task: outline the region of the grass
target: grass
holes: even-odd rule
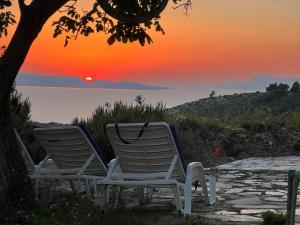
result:
[[[16,211],[13,206],[0,206],[0,224],[3,225],[148,225],[152,224],[169,225],[202,225],[207,224],[200,218],[191,216],[187,217],[181,217],[174,214],[173,205],[169,207],[157,207],[147,208],[139,207],[127,209],[128,208],[118,208],[106,213],[100,210],[87,198],[78,194],[70,193],[57,193],[51,201],[47,197],[39,202],[39,206],[32,210],[22,210]]]

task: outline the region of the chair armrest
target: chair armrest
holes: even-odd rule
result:
[[[115,166],[116,162],[116,159],[114,159],[110,160],[110,162],[108,164],[108,168],[107,173],[112,173],[110,171],[114,169],[116,165]]]
[[[114,159],[110,160],[110,162],[108,164],[108,168],[109,168],[115,163],[115,159]]]
[[[107,175],[105,179],[106,180],[107,180],[111,179],[113,172],[115,172],[116,169],[118,169],[118,157],[115,157],[117,158],[111,160],[108,165],[108,168]]]
[[[189,163],[187,167],[187,172],[186,177],[192,178],[192,182],[199,180],[199,177],[201,177],[202,173],[203,175],[215,177],[217,173],[217,169],[216,167],[208,168],[204,168],[202,163],[200,162],[191,162],[193,163]]]
[[[203,191],[205,198],[205,202],[209,205],[213,205],[216,201],[216,183],[215,172],[216,170],[212,168],[212,169],[205,170],[203,167],[202,163],[198,162],[193,162],[188,165],[187,169],[186,180],[186,184],[189,189],[191,188],[192,182],[197,181],[199,181]],[[205,175],[205,171],[209,171],[209,176]],[[207,180],[209,183],[209,191],[208,193],[207,184]]]
[[[34,169],[33,176],[35,176],[40,170],[47,162],[50,157],[50,154],[47,154],[43,160],[37,165],[36,165]]]
[[[186,180],[189,180],[191,182],[198,181],[201,176],[202,175],[204,174],[204,170],[203,166],[201,162],[191,162],[193,163],[189,163],[187,167]]]
[[[35,169],[36,171],[40,169],[48,160],[50,158],[50,154],[47,154],[43,160],[37,165]]]

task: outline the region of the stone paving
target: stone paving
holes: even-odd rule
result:
[[[300,170],[300,157],[288,156],[290,157],[264,158],[251,158],[232,162],[224,165],[218,166],[217,195],[217,203],[213,206],[206,206],[199,196],[199,190],[193,193],[193,214],[215,219],[219,219],[224,221],[247,222],[252,222],[260,224],[262,220],[261,216],[262,212],[269,211],[277,211],[286,212],[287,188],[287,171],[293,169]],[[152,207],[164,205],[175,208],[173,201],[173,195],[166,189],[159,189],[154,192],[152,202],[146,207]],[[127,207],[136,206],[137,203],[132,201],[134,198],[128,189],[122,195],[127,196],[124,201]],[[297,202],[298,208],[295,215],[300,218],[300,195]]]
[[[247,221],[261,221],[261,213],[268,210],[286,212],[287,190],[287,170],[300,170],[300,157],[290,156],[288,157],[281,157],[255,158],[251,158],[232,162],[224,165],[218,166],[219,171],[217,187],[218,197],[219,200],[215,208],[213,213],[210,217],[220,218],[224,220],[233,220],[237,217],[236,221],[246,220]],[[300,217],[300,199],[298,195],[298,199],[296,215]]]
[[[287,156],[289,157],[249,158],[218,166],[217,179],[217,203],[212,206],[206,206],[200,196],[201,190],[197,189],[193,194],[193,214],[224,221],[230,221],[237,224],[261,224],[262,219],[261,214],[266,211],[277,211],[286,212],[287,188],[287,170],[300,170],[300,156]],[[158,189],[154,191],[151,203],[144,207],[150,208],[153,207],[173,207],[176,215],[175,206],[173,200],[173,196],[168,189]],[[125,207],[133,207],[138,206],[136,192],[131,189],[124,189],[121,194],[121,200]],[[297,201],[296,220],[300,224],[300,194]]]

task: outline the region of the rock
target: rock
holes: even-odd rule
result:
[[[236,200],[227,201],[226,204],[239,205],[250,205],[248,204],[255,205],[261,205],[262,203],[262,202],[259,197],[242,197],[244,198],[234,199]],[[248,207],[243,207],[246,208]]]
[[[212,219],[219,219],[223,221],[242,222],[261,222],[262,220],[261,218],[252,216],[244,215],[205,215],[204,217]]]

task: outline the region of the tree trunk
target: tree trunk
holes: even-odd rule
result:
[[[0,163],[1,171],[1,176],[3,183],[3,190],[6,202],[13,202],[14,204],[21,205],[33,206],[33,193],[31,184],[30,179],[27,175],[27,172],[25,164],[18,146],[13,128],[10,125],[5,127],[0,127],[0,155],[1,165]]]
[[[16,30],[4,54],[0,59],[0,173],[3,186],[4,195],[6,198],[7,202],[21,203],[22,202],[28,206],[32,205],[33,199],[33,191],[30,180],[27,175],[26,167],[17,143],[13,128],[10,121],[9,100],[10,94],[17,75],[33,42],[36,38],[49,17],[65,4],[69,0],[33,0],[30,5],[27,6],[23,4],[20,5],[21,17]]]

